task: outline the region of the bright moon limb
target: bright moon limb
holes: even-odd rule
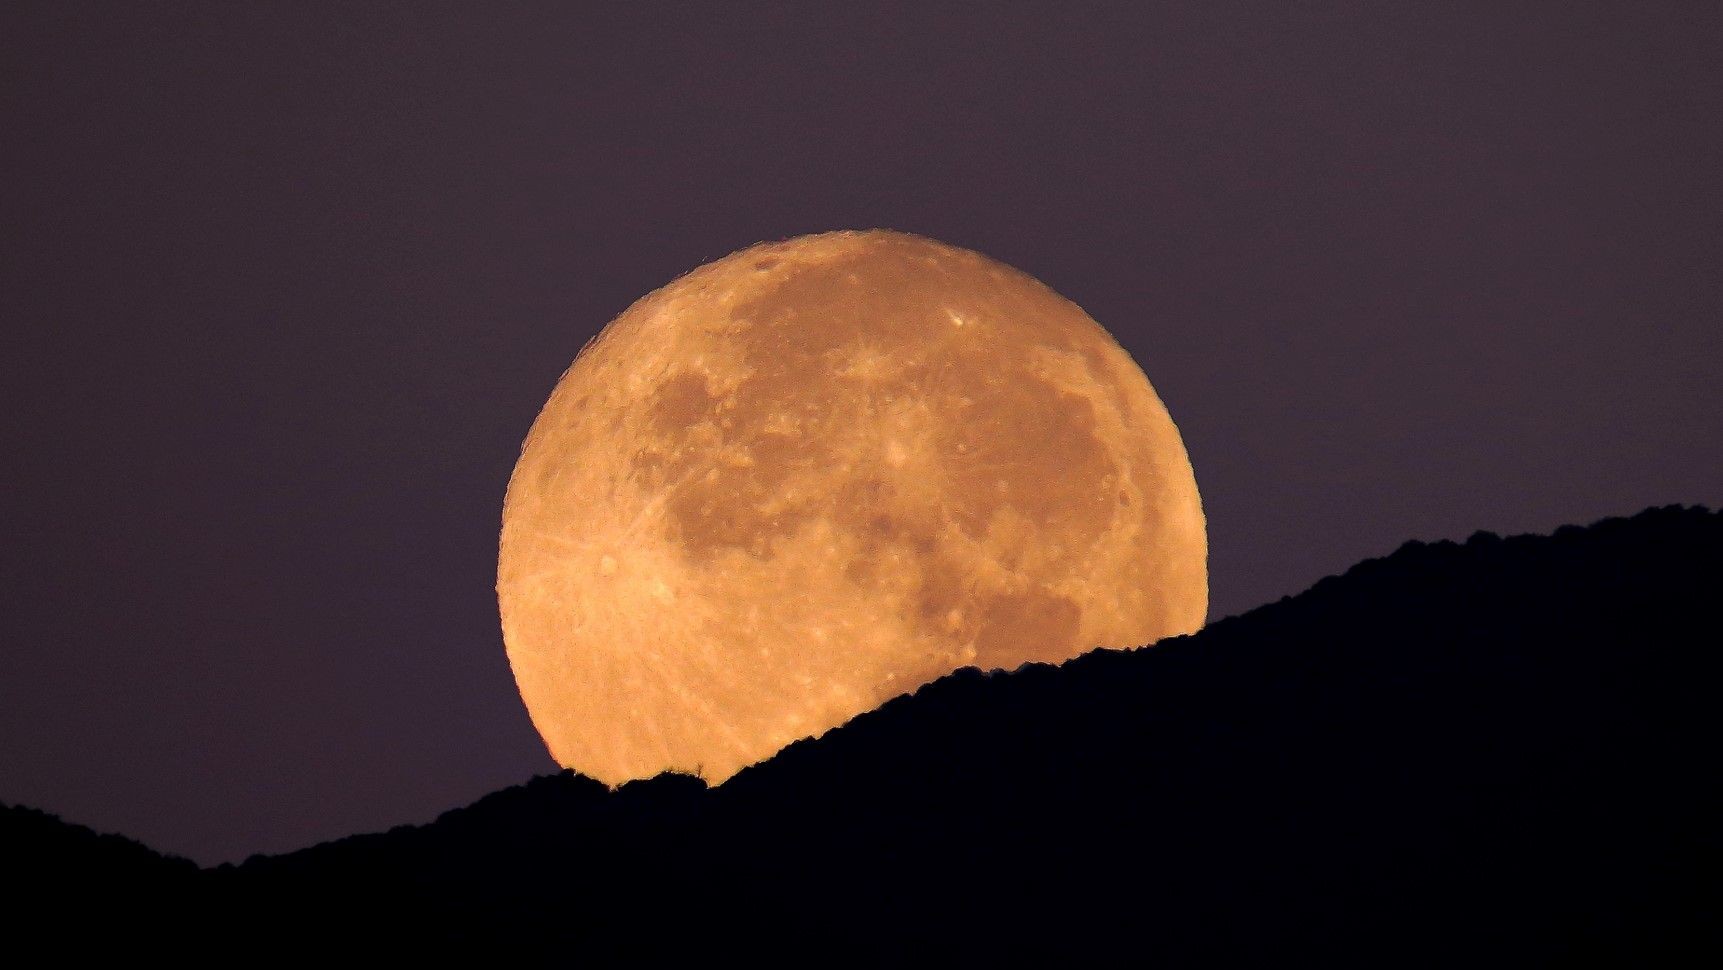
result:
[[[893,231],[829,233],[758,245],[699,268],[632,305],[583,350],[559,382],[528,435],[505,497],[497,587],[507,654],[531,717],[558,763],[611,784],[680,769],[719,782],[798,739],[820,734],[889,699],[964,666],[1011,669],[1029,661],[1062,661],[1099,646],[1129,647],[1200,629],[1207,611],[1207,536],[1194,476],[1179,433],[1139,367],[1098,323],[1035,279],[976,253]]]

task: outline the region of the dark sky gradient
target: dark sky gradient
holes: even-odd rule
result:
[[[1723,246],[1723,30],[1715,3],[1248,4],[1203,2],[930,13],[922,3],[602,10],[596,4],[0,6],[0,439],[0,800],[27,802],[209,863],[417,819],[552,768],[515,692],[500,640],[492,584],[502,496],[521,439],[558,376],[589,337],[633,300],[694,266],[756,241],[836,228],[893,227],[973,248],[1031,273],[1084,307],[1136,355],[1184,432],[1210,519],[1214,618],[1243,611],[1410,539],[1543,529],[1668,502],[1723,504]]]

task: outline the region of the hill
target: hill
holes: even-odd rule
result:
[[[1297,595],[1150,649],[1095,652],[1059,667],[1029,666],[1008,675],[961,671],[709,789],[696,778],[668,776],[611,790],[574,774],[540,777],[419,826],[348,839],[169,881],[124,912],[147,927],[181,913],[182,946],[222,958],[258,945],[453,953],[463,948],[631,960],[676,953],[830,960],[1114,956],[1179,965],[1304,960],[1384,965],[1716,964],[1723,955],[1723,792],[1718,590],[1723,574],[1723,514],[1673,506],[1540,537],[1479,534],[1464,543],[1412,543]],[[37,929],[90,920],[90,909],[48,905],[27,909]]]

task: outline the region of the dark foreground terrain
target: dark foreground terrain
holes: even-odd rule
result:
[[[668,776],[613,791],[573,774],[542,777],[416,826],[205,871],[26,809],[0,809],[0,873],[9,900],[0,925],[13,944],[48,943],[58,956],[155,951],[197,960],[250,961],[309,951],[314,957],[537,954],[563,963],[672,954],[827,962],[1103,956],[1148,963],[1333,962],[1374,965],[1723,965],[1723,635],[1723,515],[1670,507],[1539,537],[1408,545],[1298,595],[1148,650],[1094,653],[1059,668],[1032,666],[1008,675],[961,671],[710,790],[694,778]]]

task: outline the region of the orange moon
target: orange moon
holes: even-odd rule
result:
[[[576,356],[531,428],[506,491],[497,589],[507,654],[530,715],[558,763],[610,784],[679,769],[717,783],[803,737],[815,736],[962,666],[1011,669],[1030,661],[1060,662],[1096,647],[1130,647],[1199,629],[1208,609],[1206,523],[1187,452],[1167,411],[1132,358],[1085,312],[1030,276],[973,252],[897,231],[830,232],[754,246],[701,267],[633,304]]]

